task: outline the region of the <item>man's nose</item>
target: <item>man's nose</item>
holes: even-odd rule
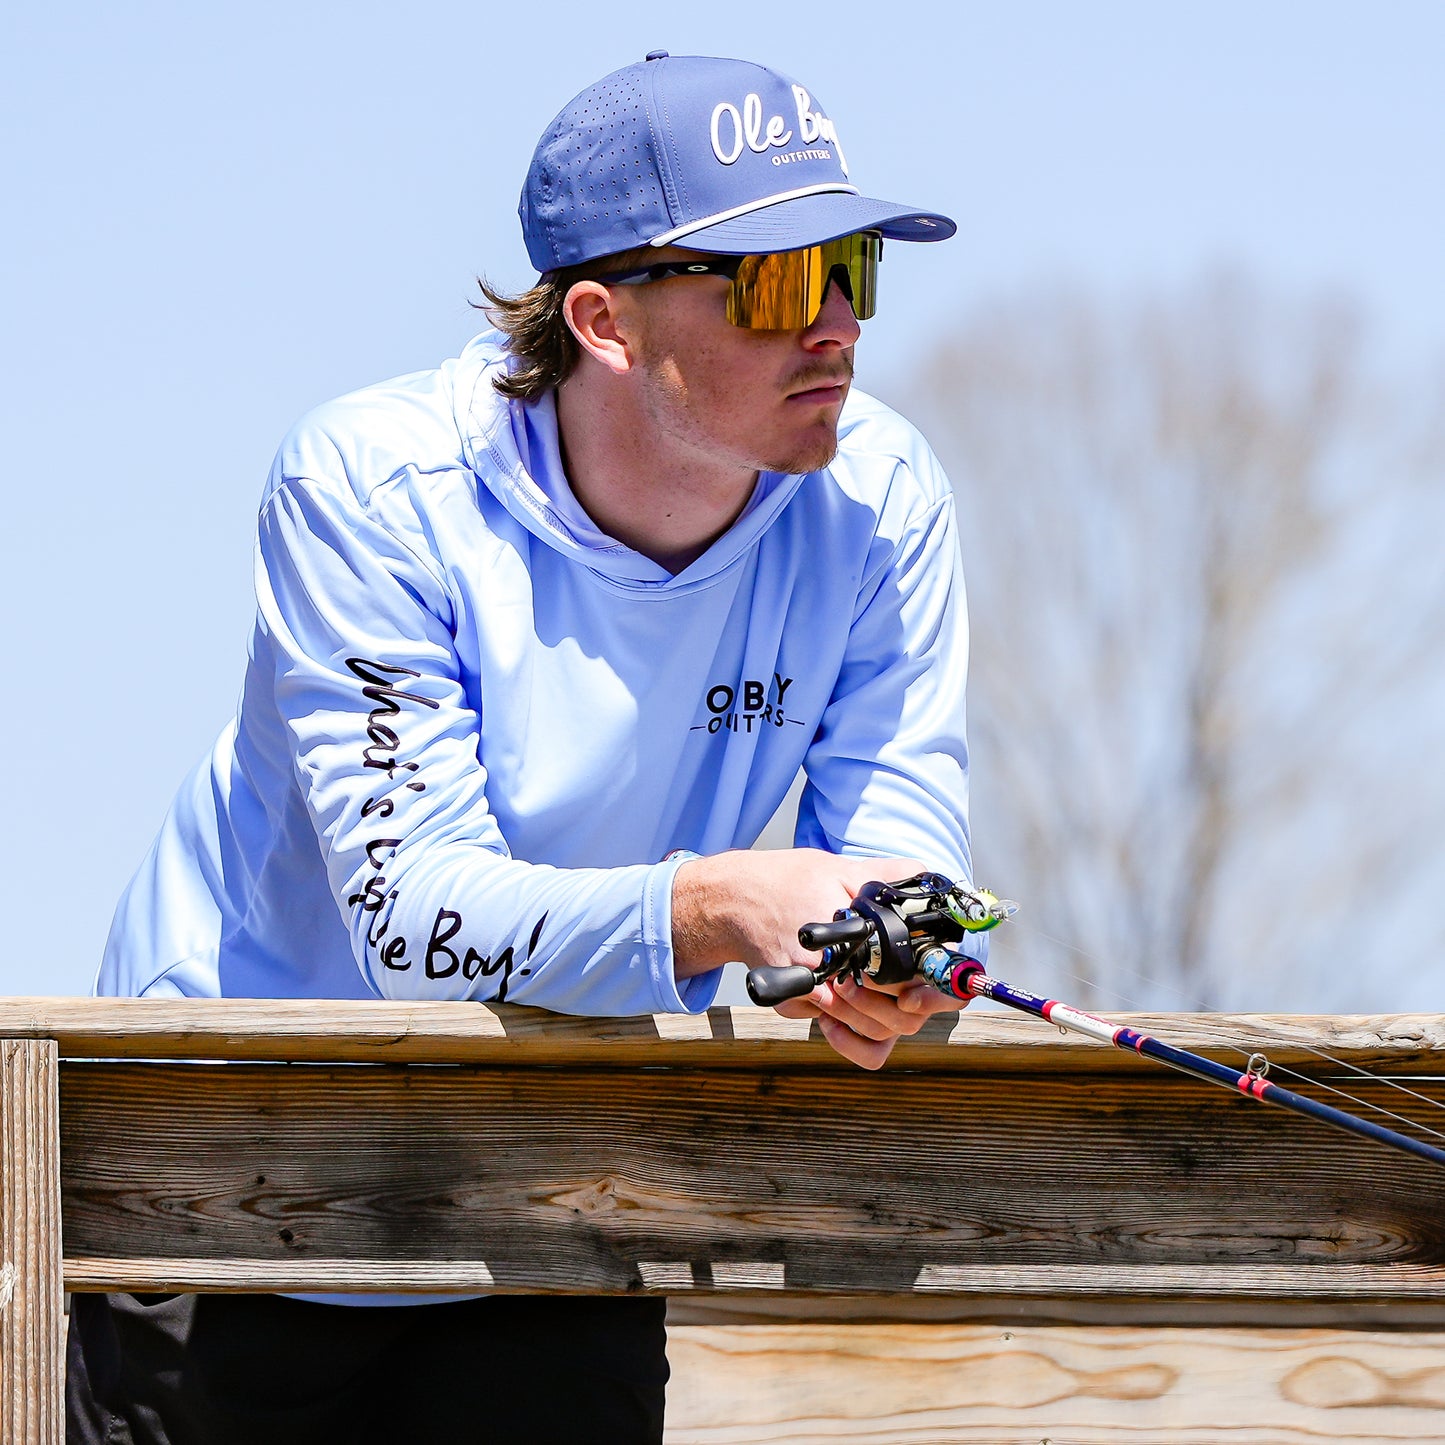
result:
[[[839,284],[836,277],[831,277],[817,316],[804,333],[805,344],[812,346],[836,345],[845,348],[853,345],[861,334],[861,327],[854,313],[852,303],[843,286]]]

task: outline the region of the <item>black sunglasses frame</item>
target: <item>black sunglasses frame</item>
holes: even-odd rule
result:
[[[592,278],[603,284],[645,284],[676,276],[719,275],[735,281],[744,256],[722,256],[713,261],[685,261],[663,262],[644,268],[602,275]]]

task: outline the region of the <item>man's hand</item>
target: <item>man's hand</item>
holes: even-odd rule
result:
[[[672,910],[675,967],[678,978],[693,976],[734,960],[749,966],[800,964],[816,967],[820,956],[803,948],[796,934],[806,923],[828,921],[870,880],[896,881],[928,870],[912,859],[846,857],[810,849],[783,850],[735,851],[684,862],[675,875]],[[821,1032],[836,1052],[865,1068],[877,1069],[885,1062],[898,1036],[916,1033],[931,1015],[964,1007],[920,980],[884,987],[834,978],[805,997],[778,1004],[777,1011],[786,1017],[818,1017]]]

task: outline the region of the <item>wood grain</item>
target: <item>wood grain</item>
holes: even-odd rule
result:
[[[323,1065],[62,1064],[62,1164],[67,1282],[75,1289],[114,1284],[117,1267],[151,1288],[477,1288],[482,1267],[497,1290],[904,1295],[1024,1292],[1126,1298],[1445,1300],[1445,1226],[1438,1169],[1375,1147],[1158,1070],[1145,1077],[953,1076],[788,1071],[330,1067]]]
[[[0,1039],[0,1439],[7,1445],[61,1445],[63,1422],[60,1325],[62,1315],[56,1047],[52,1041]]]
[[[746,1069],[792,1066],[851,1071],[814,1029],[761,1008],[718,1008],[700,1016],[666,1015],[605,1019],[564,1016],[526,1007],[473,1003],[291,1000],[0,998],[0,1037],[54,1038],[63,1058],[176,1058],[291,1061],[646,1065]],[[1275,1064],[1333,1073],[1316,1051],[1379,1072],[1445,1075],[1445,1018],[1435,1015],[1337,1016],[1157,1014],[1119,1014],[1110,1017],[1193,1050],[1241,1064],[1253,1050],[1263,1049]],[[1078,1035],[1066,1035],[1032,1018],[975,1007],[963,1014],[934,1017],[918,1036],[899,1041],[888,1072],[923,1068],[953,1071],[1137,1073],[1157,1066]]]
[[[752,1445],[764,1439],[811,1445],[844,1440],[859,1445],[920,1445],[924,1442],[1053,1442],[1057,1445],[1218,1445],[1234,1441],[1263,1445],[1313,1445],[1319,1441],[1414,1442],[1445,1440],[1445,1333],[1410,1336],[1341,1331],[1070,1329],[782,1324],[750,1327],[671,1326],[667,1445]]]
[[[1445,1298],[1396,1293],[1377,1298],[1348,1287],[1346,1270],[1334,1276],[1340,1289],[1303,1299],[1258,1288],[1246,1299],[1159,1290],[1146,1294],[1097,1294],[1076,1288],[1065,1294],[1048,1294],[1032,1274],[1020,1280],[1017,1272],[1005,1283],[1001,1269],[991,1282],[981,1278],[979,1291],[963,1294],[926,1292],[907,1295],[799,1295],[786,1292],[707,1293],[691,1290],[670,1295],[668,1322],[683,1325],[731,1326],[796,1323],[954,1325],[990,1325],[1002,1329],[1031,1326],[1231,1327],[1245,1322],[1259,1328],[1339,1328],[1385,1334],[1445,1330]]]

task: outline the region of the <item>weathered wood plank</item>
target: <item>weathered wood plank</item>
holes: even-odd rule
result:
[[[1071,1445],[1218,1445],[1233,1440],[1258,1445],[1304,1445],[1322,1440],[1366,1442],[1445,1440],[1445,1334],[1407,1336],[1341,1331],[1067,1329],[779,1324],[753,1327],[671,1326],[667,1445],[747,1445],[784,1438],[792,1445],[912,1445],[916,1442],[1067,1442]]]
[[[62,1058],[196,1058],[355,1062],[463,1062],[667,1064],[748,1069],[789,1065],[851,1070],[806,1023],[782,1019],[768,1009],[720,1008],[700,1016],[665,1015],[612,1019],[579,1018],[509,1005],[364,1001],[0,998],[0,1036],[57,1039]],[[1445,1017],[1435,1015],[1335,1016],[1162,1014],[1117,1014],[1119,1020],[1213,1056],[1242,1063],[1251,1051],[1262,1048],[1277,1064],[1328,1071],[1316,1050],[1381,1073],[1445,1074]],[[1133,1073],[1150,1066],[1105,1045],[1054,1030],[1033,1019],[975,1008],[932,1020],[920,1036],[900,1042],[889,1068]]]
[[[60,1336],[62,1307],[56,1046],[52,1041],[0,1038],[0,1439],[7,1445],[61,1445],[63,1412]]]
[[[1231,1327],[1244,1323],[1257,1328],[1337,1328],[1378,1333],[1445,1330],[1445,1296],[1407,1295],[1398,1290],[1384,1297],[1368,1295],[1368,1272],[1345,1269],[1330,1272],[1337,1291],[1301,1299],[1285,1292],[1292,1280],[1287,1267],[1274,1272],[1265,1266],[1249,1299],[1191,1293],[1096,1294],[1079,1287],[1079,1270],[1060,1276],[1074,1286],[1066,1293],[1049,1295],[1034,1277],[1000,1269],[979,1291],[966,1294],[919,1292],[908,1295],[796,1295],[784,1291],[712,1292],[690,1291],[669,1296],[669,1324],[723,1326],[794,1323],[956,1325],[988,1325],[1003,1329],[1031,1326]]]
[[[67,1279],[77,1289],[118,1282],[97,1272],[129,1259],[149,1287],[228,1287],[214,1260],[239,1262],[252,1288],[476,1288],[519,1289],[591,1292],[753,1290],[846,1294],[1076,1293],[1135,1296],[1445,1299],[1445,1224],[1438,1169],[1344,1135],[1303,1124],[1161,1070],[1142,1078],[869,1076],[861,1073],[430,1068],[70,1063],[62,1066],[62,1161]]]

